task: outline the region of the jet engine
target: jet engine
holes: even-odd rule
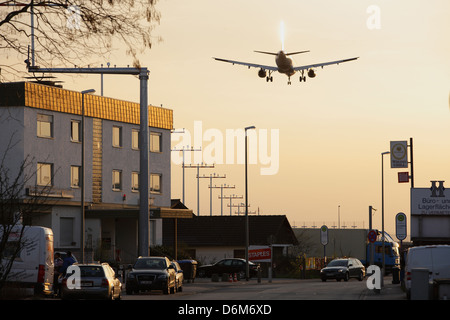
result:
[[[261,78],[267,77],[266,76],[266,71],[264,69],[260,69],[258,72],[258,76]]]
[[[316,75],[313,69],[311,69],[308,71],[308,75],[310,78],[314,78]]]

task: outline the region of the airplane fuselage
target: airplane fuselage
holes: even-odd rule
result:
[[[286,53],[283,51],[279,51],[276,56],[276,59],[275,59],[279,74],[280,73],[285,74],[289,77],[295,74],[295,71],[293,65],[293,61],[291,58],[287,57]]]

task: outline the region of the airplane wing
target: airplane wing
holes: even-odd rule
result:
[[[359,58],[360,57],[356,57],[354,58],[347,59],[321,63],[308,65],[296,67],[294,67],[295,72],[296,71],[306,70],[308,69],[321,67],[334,64],[338,64],[346,62],[355,60]]]
[[[266,70],[277,71],[278,69],[279,68],[275,66],[271,66],[256,64],[243,62],[231,60],[224,59],[218,58],[213,57],[214,60],[230,63],[234,65],[234,64],[247,66],[249,68],[253,67],[254,68],[258,68]]]

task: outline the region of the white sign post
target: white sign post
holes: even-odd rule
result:
[[[408,168],[407,143],[407,141],[391,141],[390,144],[391,166],[391,168]]]

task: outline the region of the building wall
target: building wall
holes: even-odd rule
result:
[[[27,157],[30,162],[29,173],[34,176],[27,185],[34,187],[36,183],[37,163],[51,163],[53,167],[52,185],[54,189],[68,190],[64,197],[55,200],[63,200],[64,204],[53,206],[50,213],[38,213],[33,219],[32,223],[52,228],[54,233],[54,248],[69,250],[77,252],[81,244],[81,210],[79,205],[81,198],[81,187],[71,187],[71,166],[81,166],[81,152],[82,142],[71,142],[71,120],[81,121],[80,94],[67,90],[28,83],[18,84],[0,84],[1,93],[0,100],[0,154],[4,154],[9,142],[13,142],[13,147],[8,151],[5,164],[10,171],[10,177],[15,177],[19,171],[20,165]],[[101,170],[95,170],[96,177],[101,176],[101,196],[96,190],[96,203],[106,205],[139,205],[139,192],[131,189],[131,172],[139,172],[140,151],[132,149],[131,133],[133,129],[139,130],[139,105],[113,99],[86,95],[85,138],[85,203],[93,202],[93,182],[98,186],[98,181],[93,181],[93,150],[101,151]],[[106,246],[110,248],[108,259],[114,259],[116,248],[126,260],[134,259],[137,253],[137,218],[107,218],[105,219],[86,219],[85,240],[97,247],[92,249],[102,251]],[[149,132],[157,132],[161,134],[161,152],[149,152],[149,172],[162,175],[161,192],[150,194],[151,202],[154,206],[170,207],[171,203],[170,135],[173,123],[171,110],[149,106],[150,116],[149,123],[158,127],[149,126]],[[49,138],[37,137],[37,115],[49,115],[53,117],[52,126],[53,136]],[[162,226],[161,219],[157,219],[153,222],[152,245],[162,244]],[[122,191],[112,191],[112,169],[122,170]],[[122,146],[118,148],[112,146],[112,129],[113,125],[122,127]],[[60,226],[69,222],[73,225],[72,231],[73,239],[70,243],[62,243],[63,235]],[[94,118],[96,125],[96,139],[94,139]]]

